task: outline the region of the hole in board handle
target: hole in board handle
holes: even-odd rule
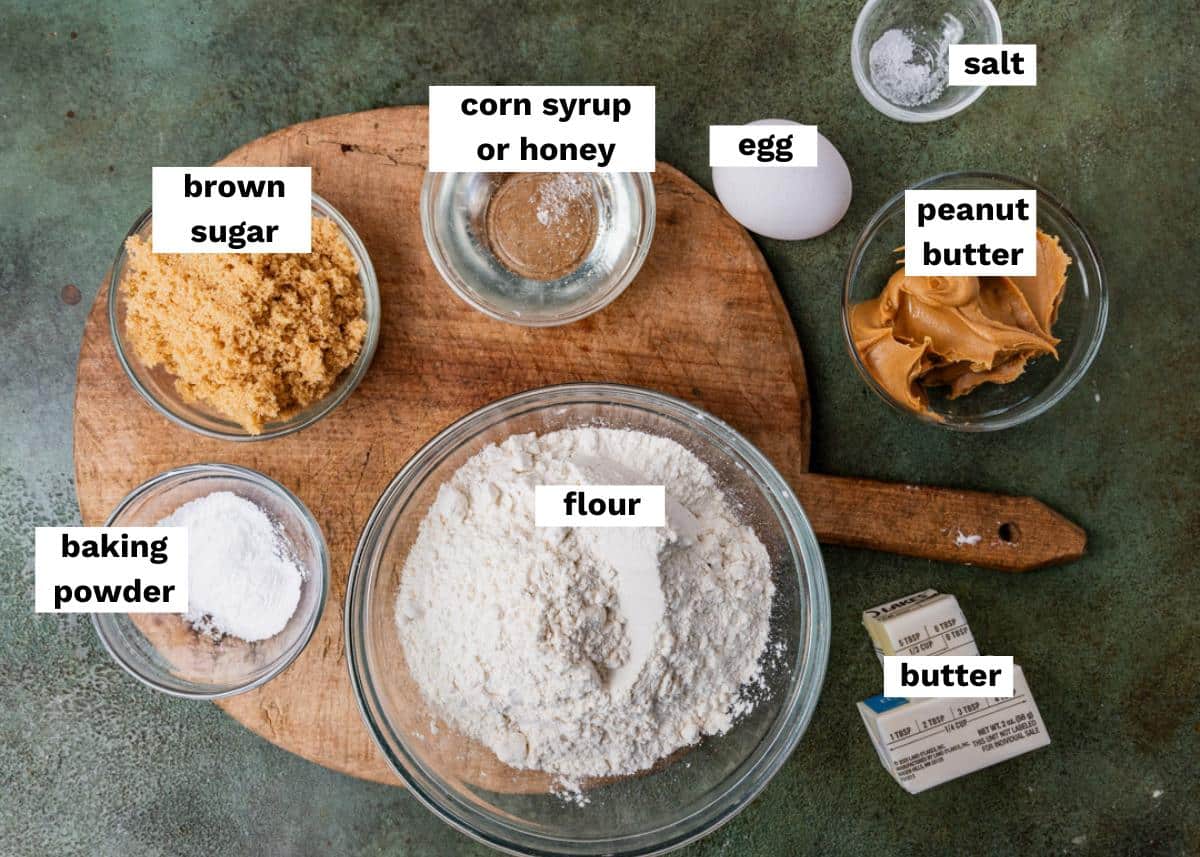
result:
[[[1008,544],[1015,544],[1020,542],[1021,535],[1020,529],[1017,524],[1010,522],[1000,523],[998,530],[998,536],[1000,540]]]

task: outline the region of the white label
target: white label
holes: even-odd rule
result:
[[[535,487],[535,525],[541,527],[663,527],[666,523],[664,486],[638,485],[543,485]]]
[[[1037,82],[1037,46],[1033,44],[956,44],[949,47],[949,86],[1035,86]]]
[[[187,610],[188,588],[188,531],[181,527],[37,527],[35,539],[35,611],[41,613],[116,613],[131,612],[154,613],[181,613]]]
[[[905,236],[904,259],[906,272],[912,276],[1034,276],[1036,272],[1036,214],[1037,192],[1033,190],[905,190]]]
[[[655,86],[429,86],[429,171],[434,172],[531,172],[554,171],[595,172],[653,172],[655,168]]]
[[[888,697],[918,698],[933,697],[987,697],[1009,698],[1013,696],[1013,658],[1009,656],[919,656],[897,655],[884,657],[884,695]]]
[[[779,125],[761,124],[757,125],[712,125],[709,129],[710,167],[811,167],[817,165],[817,126],[786,124]]]
[[[152,248],[154,253],[311,253],[311,167],[154,167],[152,192],[153,220]]]

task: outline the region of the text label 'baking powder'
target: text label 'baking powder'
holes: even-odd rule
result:
[[[429,171],[434,172],[653,172],[655,168],[655,86],[429,86]]]
[[[184,613],[188,606],[188,532],[185,527],[37,527],[35,538],[35,610],[39,613],[115,613],[119,612]]]
[[[1037,191],[1023,189],[921,190],[905,190],[904,264],[908,276],[1035,276],[1037,264]]]
[[[152,171],[152,203],[153,207],[152,250],[157,253],[311,253],[312,196],[310,167],[154,167]]]

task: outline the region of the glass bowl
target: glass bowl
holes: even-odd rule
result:
[[[365,722],[388,762],[425,806],[457,829],[491,846],[519,854],[649,854],[666,852],[705,835],[733,817],[760,792],[788,758],[807,727],[819,695],[829,652],[830,618],[827,582],[815,536],[793,492],[764,456],[724,422],[680,400],[658,393],[625,386],[584,383],[543,388],[508,397],[468,415],[431,440],[408,462],[384,492],[367,523],[353,559],[345,612],[348,665]],[[481,448],[518,433],[540,433],[591,425],[639,430],[675,439],[707,464],[744,522],[752,527],[769,552],[776,591],[771,614],[770,658],[764,659],[766,699],[722,737],[707,737],[681,755],[676,754],[642,774],[584,784],[584,801],[570,801],[546,792],[548,776],[504,767],[488,748],[463,738],[448,725],[431,728],[433,717],[406,664],[395,620],[395,599],[407,554],[440,485]]]
[[[354,364],[342,372],[335,385],[326,396],[285,419],[267,423],[260,434],[251,434],[244,428],[202,402],[185,400],[175,387],[175,377],[162,366],[148,367],[138,357],[125,332],[125,300],[119,287],[127,264],[126,241],[135,235],[149,241],[152,229],[152,210],[148,210],[138,219],[122,241],[109,279],[108,294],[109,328],[118,358],[126,374],[139,394],[158,412],[176,424],[206,436],[233,441],[265,440],[286,435],[311,425],[329,413],[348,397],[367,372],[377,345],[380,329],[381,305],[376,275],[364,245],[347,220],[320,196],[312,194],[312,214],[334,221],[359,266],[359,281],[363,289],[365,302],[364,312],[367,328],[359,355]]]
[[[953,15],[962,26],[963,32],[959,44],[1001,44],[1003,39],[999,15],[990,0],[943,0],[931,3],[926,0],[868,0],[860,12],[852,35],[851,54],[852,73],[859,89],[873,107],[887,116],[907,123],[922,123],[945,119],[967,108],[983,94],[985,86],[947,86],[936,99],[922,105],[904,106],[888,100],[878,89],[871,76],[870,55],[872,47],[883,34],[892,29],[907,30],[914,42],[935,52],[943,32],[943,15]]]
[[[494,255],[485,238],[484,225],[490,201],[507,173],[429,173],[423,183],[420,205],[423,236],[434,265],[453,291],[471,306],[493,318],[523,326],[544,327],[572,323],[601,310],[618,297],[634,279],[649,252],[655,224],[655,195],[651,173],[595,173],[577,174],[590,183],[596,205],[597,237],[590,251],[575,270],[555,280],[530,279],[512,272]]]
[[[173,696],[197,699],[215,699],[234,695],[265,684],[288,667],[308,644],[322,615],[328,590],[329,558],[320,527],[299,499],[286,488],[256,471],[227,464],[197,464],[170,470],[145,482],[123,499],[104,526],[152,526],[183,504],[216,491],[230,491],[257,504],[282,527],[304,572],[297,609],[283,630],[271,638],[250,643],[227,635],[218,642],[193,630],[180,613],[92,613],[92,622],[105,649],[121,667],[145,685]]]
[[[1037,225],[1050,235],[1059,236],[1062,249],[1072,258],[1053,335],[1060,338],[1058,361],[1047,355],[1031,361],[1021,376],[1009,384],[988,383],[953,401],[936,388],[929,391],[930,414],[917,414],[895,400],[872,376],[855,348],[850,325],[851,306],[879,295],[896,266],[896,249],[904,244],[904,191],[898,192],[872,216],[853,248],[843,284],[842,325],[845,343],[857,370],[871,389],[896,409],[925,422],[953,430],[979,432],[1008,428],[1031,420],[1063,399],[1085,374],[1099,350],[1106,323],[1108,308],[1107,284],[1099,254],[1083,226],[1064,205],[1036,184],[988,172],[957,172],[935,176],[914,185],[913,189],[1032,189],[1037,191]]]

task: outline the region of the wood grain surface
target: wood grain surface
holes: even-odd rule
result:
[[[286,128],[236,150],[221,164],[313,166],[313,189],[345,215],[363,239],[378,275],[383,307],[381,339],[371,370],[347,402],[317,424],[289,437],[258,443],[234,443],[205,438],[175,426],[143,403],[120,369],[107,329],[106,289],[102,289],[88,318],[79,359],[74,434],[77,491],[84,523],[98,525],[125,494],[146,479],[172,467],[199,462],[229,462],[262,471],[286,485],[306,503],[324,530],[332,560],[329,603],[314,638],[293,666],[263,688],[218,703],[251,730],[294,753],[347,774],[396,783],[361,723],[343,656],[342,609],[348,568],[358,535],[380,493],[407,459],[442,427],[490,401],[525,389],[569,381],[611,381],[643,386],[679,396],[727,420],[759,447],[794,486],[822,540],[1010,570],[1023,570],[1078,557],[1084,549],[1084,532],[1035,500],[808,474],[810,407],[802,356],[792,325],[768,267],[752,240],[701,187],[669,165],[659,164],[654,180],[658,212],[653,245],[642,272],[623,296],[597,315],[566,327],[530,330],[489,319],[457,299],[435,271],[422,240],[417,202],[426,161],[427,110],[408,106],[333,117]],[[964,544],[958,533],[982,536],[976,544]]]

